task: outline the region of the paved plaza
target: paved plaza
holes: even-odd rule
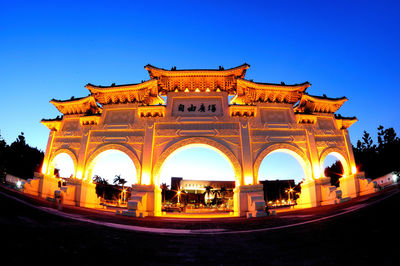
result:
[[[107,262],[116,264],[120,261],[145,264],[227,264],[298,265],[376,264],[385,265],[395,265],[396,246],[391,241],[399,237],[396,213],[400,199],[399,188],[393,187],[367,197],[363,197],[345,203],[312,209],[281,213],[271,217],[249,219],[241,218],[208,219],[136,218],[118,216],[112,213],[65,206],[63,211],[58,211],[54,206],[39,199],[16,193],[2,187],[0,191],[0,221],[2,240],[2,258],[11,260],[15,265],[28,265],[41,260],[49,264],[102,265]]]

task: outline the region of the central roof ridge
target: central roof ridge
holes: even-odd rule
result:
[[[244,78],[246,71],[250,66],[249,64],[245,63],[243,64],[232,68],[226,69],[219,65],[219,69],[177,69],[174,67],[169,70],[163,68],[159,68],[149,64],[143,67],[149,72],[149,74],[152,79],[157,77],[164,76],[184,76],[188,75],[203,76],[212,76],[216,75],[221,76],[228,76],[233,75],[236,77]]]

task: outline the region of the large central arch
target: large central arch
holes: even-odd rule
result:
[[[206,147],[216,151],[225,157],[231,164],[235,174],[235,181],[237,186],[240,186],[242,183],[242,170],[240,162],[231,150],[223,144],[217,141],[210,138],[202,137],[192,137],[188,138],[182,139],[172,144],[167,148],[163,151],[157,159],[155,164],[153,168],[153,174],[152,183],[158,186],[160,177],[160,172],[165,161],[174,153],[181,149],[188,148],[188,146],[192,147],[196,146],[201,147]]]

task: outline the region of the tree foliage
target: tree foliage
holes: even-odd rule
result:
[[[44,153],[38,149],[30,146],[26,143],[25,137],[23,131],[14,142],[8,145],[0,135],[0,172],[3,177],[7,173],[26,179],[33,177],[34,172],[40,172],[40,169],[43,162]]]
[[[400,140],[393,128],[389,128],[385,129],[381,124],[377,129],[377,144],[374,144],[372,139],[369,133],[365,131],[364,132],[362,139],[357,142],[357,146],[353,148],[356,163],[359,171],[364,171],[367,178],[375,178],[394,171],[396,172],[400,170],[400,162],[397,158],[400,150]]]
[[[343,167],[340,161],[338,160],[335,162],[330,166],[326,167],[324,171],[324,175],[327,177],[330,177],[331,181],[331,185],[338,187],[339,185],[339,179],[342,177],[343,173]]]

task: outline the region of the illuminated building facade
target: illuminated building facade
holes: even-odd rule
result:
[[[206,191],[206,187],[210,187],[214,190],[219,190],[223,188],[227,190],[233,190],[235,187],[235,181],[224,181],[202,180],[187,180],[183,179],[180,183],[180,188],[188,193],[193,193],[198,194],[203,193]]]
[[[258,172],[261,162],[268,154],[278,151],[289,153],[296,158],[304,169],[306,179],[302,184],[302,192],[298,202],[301,207],[312,207],[336,202],[336,194],[330,185],[329,179],[323,176],[322,164],[327,154],[333,154],[342,162],[344,174],[340,181],[340,189],[343,196],[354,197],[371,190],[371,184],[357,171],[347,128],[356,122],[356,118],[345,118],[334,114],[347,99],[312,96],[305,92],[311,84],[307,82],[291,85],[253,82],[245,79],[248,63],[229,69],[183,70],[166,70],[149,65],[145,66],[150,76],[149,80],[136,84],[101,86],[89,84],[85,86],[90,93],[88,97],[49,101],[63,114],[61,118],[41,120],[50,130],[42,171],[44,175],[31,184],[31,190],[41,195],[54,194],[54,157],[62,152],[70,155],[74,163],[76,184],[65,191],[65,199],[80,206],[96,206],[97,202],[91,177],[92,170],[102,152],[113,149],[126,153],[132,160],[137,170],[137,184],[132,186],[132,196],[126,214],[136,216],[161,215],[160,171],[167,158],[177,150],[195,146],[208,147],[221,153],[231,164],[235,174],[234,206],[236,216],[258,216],[264,208],[263,187],[258,180]]]

